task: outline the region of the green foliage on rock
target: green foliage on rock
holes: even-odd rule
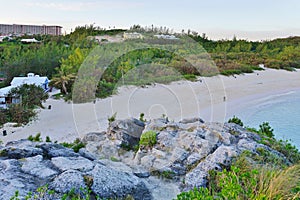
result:
[[[242,120],[235,116],[227,121],[229,122],[227,123],[234,123],[239,125],[243,127],[244,124],[243,124]]]
[[[149,131],[145,132],[141,135],[139,144],[141,144],[139,145],[145,147],[149,148],[153,147],[156,143],[157,141],[156,137],[157,135],[155,131]]]
[[[72,148],[76,153],[79,152],[80,149],[85,147],[85,144],[78,138],[72,143],[68,143],[66,142],[60,143],[61,145],[68,148]]]
[[[266,135],[266,136],[271,138],[275,136],[274,135],[273,131],[274,131],[271,127],[268,122],[264,122],[260,125],[259,126],[259,133],[262,134]]]

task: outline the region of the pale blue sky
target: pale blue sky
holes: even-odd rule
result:
[[[1,4],[0,23],[15,23],[56,25],[60,25],[64,27],[64,31],[68,32],[77,25],[92,24],[103,27],[115,26],[119,28],[127,28],[135,24],[140,24],[144,26],[149,26],[153,24],[156,26],[166,26],[177,31],[191,29],[202,33],[206,33],[209,37],[214,39],[227,38],[232,38],[234,34],[239,38],[255,40],[264,39],[271,39],[275,37],[282,37],[300,35],[300,0],[191,0],[164,0],[85,0],[0,0]]]

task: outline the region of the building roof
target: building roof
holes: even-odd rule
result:
[[[21,39],[21,42],[26,43],[37,43],[41,42],[39,41],[34,38],[30,39]]]
[[[48,78],[46,77],[32,76],[34,77],[14,77],[12,81],[11,82],[11,86],[16,87],[20,86],[24,84],[33,84],[38,86],[42,86],[44,84],[49,82]]]
[[[16,88],[13,86],[6,86],[8,87],[1,88],[0,91],[0,97],[4,97],[9,93],[11,89]]]

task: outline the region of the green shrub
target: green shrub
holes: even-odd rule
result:
[[[259,133],[267,136],[271,138],[274,137],[274,132],[273,134],[274,129],[272,129],[268,122],[263,122],[260,126],[259,124],[260,130],[259,128]]]
[[[243,127],[244,124],[242,123],[244,122],[240,121],[242,120],[237,117],[235,116],[227,121],[229,122],[227,123],[234,123],[239,125]]]
[[[116,112],[110,117],[108,117],[108,120],[109,124],[110,124],[116,120],[116,118],[117,112]]]
[[[46,136],[46,142],[51,142],[51,140],[49,136]]]
[[[187,74],[183,75],[186,80],[192,81],[196,81],[197,79],[196,75],[192,74]]]
[[[34,142],[42,142],[41,135],[41,133],[38,133],[34,136],[30,135],[27,139]]]
[[[85,144],[82,142],[81,141],[78,137],[73,143],[68,143],[66,142],[60,143],[61,145],[68,148],[72,148],[76,153],[79,152],[80,149],[85,147]]]
[[[7,110],[5,109],[0,109],[0,126],[1,126],[8,122],[7,117]]]
[[[140,143],[139,141],[140,146],[146,147],[150,147],[150,148],[154,146],[155,145],[157,141],[156,138],[156,132],[152,131],[148,131],[144,133],[143,133],[140,138]]]
[[[145,122],[146,122],[146,119],[144,119],[144,113],[140,113],[140,115],[139,120]]]

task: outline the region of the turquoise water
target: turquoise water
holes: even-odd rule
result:
[[[258,128],[261,123],[266,121],[270,123],[271,127],[274,129],[275,137],[278,139],[291,140],[291,143],[295,145],[300,150],[300,89],[295,91],[291,91],[280,94],[274,95],[259,99],[257,99],[244,109],[240,110],[237,116],[242,119],[242,120],[246,126]]]

